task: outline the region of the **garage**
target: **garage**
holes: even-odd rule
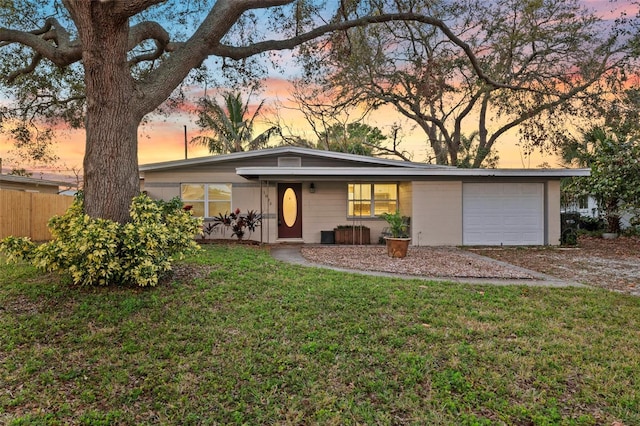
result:
[[[463,183],[463,245],[544,245],[544,183]]]

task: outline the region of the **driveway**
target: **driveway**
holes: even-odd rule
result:
[[[599,287],[623,293],[640,296],[640,237],[623,237],[613,240],[607,240],[597,237],[585,237],[580,237],[576,247],[497,248],[468,248],[471,252],[492,258],[559,278],[572,280],[595,287]]]

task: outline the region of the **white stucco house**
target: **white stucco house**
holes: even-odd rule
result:
[[[560,238],[560,179],[572,176],[589,176],[589,169],[465,169],[294,147],[279,147],[261,150],[150,164],[140,166],[143,189],[153,198],[166,200],[177,197],[193,207],[194,214],[212,218],[222,212],[255,210],[263,215],[262,227],[252,234],[252,239],[266,243],[292,242],[320,243],[322,232],[340,225],[364,225],[371,229],[371,242],[376,242],[387,225],[378,215],[398,210],[405,216],[410,217],[412,245],[558,245]]]
[[[573,213],[579,213],[582,217],[599,218],[603,216],[599,208],[596,198],[590,195],[585,195],[579,197],[570,203],[561,207],[562,212]],[[631,222],[635,215],[631,210],[627,212],[623,213],[620,219],[620,225],[623,230],[631,226]]]

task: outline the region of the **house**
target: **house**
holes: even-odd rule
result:
[[[58,194],[61,187],[66,188],[73,186],[67,182],[48,180],[36,178],[14,175],[0,174],[0,190],[12,190]]]
[[[168,200],[180,196],[184,203],[192,206],[193,213],[210,219],[222,212],[255,210],[263,214],[263,224],[250,238],[267,243],[290,242],[321,243],[323,231],[331,230],[340,225],[366,225],[370,230],[372,242],[376,242],[388,224],[377,216],[384,212],[399,211],[410,219],[410,231],[413,245],[558,245],[560,237],[560,179],[572,176],[588,176],[589,169],[465,169],[294,147],[280,147],[261,150],[143,165],[140,167],[144,190],[153,198]]]
[[[596,218],[604,218],[597,201],[595,197],[591,195],[582,195],[561,206],[561,213],[579,213],[581,217]],[[620,223],[621,229],[626,229],[630,227],[636,213],[632,211],[625,211],[620,218]]]

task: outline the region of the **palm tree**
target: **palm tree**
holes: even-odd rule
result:
[[[224,97],[226,109],[221,106],[214,100],[204,97],[199,102],[197,124],[201,129],[211,131],[211,136],[204,135],[193,138],[191,142],[207,146],[210,153],[223,154],[265,148],[271,135],[278,132],[280,128],[273,126],[253,139],[253,125],[264,104],[264,99],[250,118],[245,119],[249,112],[249,96],[243,105],[241,93],[227,92]]]

